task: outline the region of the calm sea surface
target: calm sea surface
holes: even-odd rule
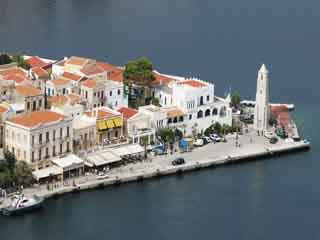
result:
[[[296,104],[295,117],[304,134],[313,144],[312,151],[264,161],[206,170],[179,177],[170,177],[73,195],[69,195],[55,200],[49,200],[43,210],[34,214],[13,218],[0,218],[0,240],[22,239],[26,240],[61,239],[241,239],[320,239],[319,223],[320,209],[319,169],[320,119],[319,102],[320,74],[319,70],[320,46],[320,2],[315,0],[271,0],[267,1],[247,0],[135,0],[0,0],[0,51],[18,52],[56,59],[71,55],[85,56],[105,60],[122,66],[127,60],[146,55],[152,60],[157,70],[167,73],[198,77],[215,82],[217,94],[223,95],[228,88],[239,90],[245,98],[254,98],[257,70],[263,61],[271,71],[271,97],[274,102],[287,102]]]

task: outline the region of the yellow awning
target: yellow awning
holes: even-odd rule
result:
[[[106,123],[107,127],[110,128],[114,128],[115,126],[113,121],[111,120],[107,120]]]
[[[107,125],[106,125],[105,121],[98,121],[98,129],[101,130],[106,130],[107,129]]]
[[[113,118],[116,127],[121,127],[123,124],[123,120],[120,118],[115,118],[114,120]]]

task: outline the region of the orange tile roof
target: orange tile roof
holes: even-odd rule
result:
[[[34,67],[33,69],[32,67],[32,72],[36,74],[37,75],[39,76],[37,77],[49,77],[49,76],[48,72],[41,67]]]
[[[72,56],[73,57],[71,57],[67,60],[65,64],[68,64],[82,66],[84,65],[90,60],[85,58]]]
[[[30,57],[30,58],[26,60],[26,64],[27,62],[32,68],[37,67],[43,67],[47,65],[47,63],[42,60],[37,56],[34,56]]]
[[[119,116],[115,114],[106,110],[102,109],[98,109],[98,114],[97,119],[105,119],[117,116]],[[90,112],[86,112],[85,114],[89,117],[96,117],[95,114],[95,110],[94,110]]]
[[[12,67],[14,68],[3,69],[5,70],[0,70],[0,75],[4,75],[5,77],[5,75],[18,74],[25,76],[27,76],[27,72],[26,71],[19,67]]]
[[[196,80],[187,80],[185,81],[180,82],[177,84],[185,85],[183,84],[188,85],[195,88],[200,88],[208,86],[206,84]]]
[[[112,69],[114,70],[110,70],[112,71],[108,73],[108,79],[113,81],[122,82],[123,82],[124,78],[123,79],[123,74],[124,70],[117,68]]]
[[[69,84],[70,82],[70,80],[68,79],[62,78],[58,78],[54,80],[51,80],[52,83],[56,86]]]
[[[78,81],[82,79],[83,77],[76,74],[75,74],[68,72],[64,72],[62,76],[63,77],[74,81]]]
[[[30,85],[19,85],[21,86],[16,86],[15,90],[17,91],[15,92],[25,97],[37,96],[42,95],[42,94],[41,90]]]
[[[90,88],[95,88],[97,84],[97,81],[94,79],[88,79],[84,81],[83,81],[82,85],[87,87]]]
[[[153,72],[153,74],[155,78],[155,80],[153,82],[154,85],[167,85],[173,81],[174,81],[173,79],[166,76],[164,76],[155,72]]]
[[[89,77],[90,76],[104,73],[105,72],[103,68],[100,67],[96,64],[88,64],[84,66],[81,70],[82,73]]]
[[[57,96],[52,96],[48,98],[48,101],[51,102],[52,105],[65,105],[66,103],[70,103],[71,105],[82,102],[81,101],[81,96],[76,94],[67,94],[69,95]]]
[[[127,120],[129,119],[138,113],[139,112],[135,109],[126,107],[120,107],[122,108],[118,109],[118,113],[119,112],[123,114],[123,118]]]
[[[7,74],[9,75],[5,75],[4,78],[6,80],[12,80],[19,84],[25,81],[30,81],[30,83],[32,83],[27,77],[19,74]]]
[[[183,116],[184,114],[184,112],[178,108],[169,108],[171,109],[167,110],[167,117],[171,117],[170,118],[174,117]]]
[[[104,70],[104,71],[108,71],[109,72],[115,69],[117,69],[117,67],[106,62],[102,62],[98,61],[97,63],[96,61],[97,66],[98,66]]]
[[[61,120],[65,119],[65,116],[61,114],[55,112],[49,111],[37,111],[33,112],[27,113],[20,115],[19,115],[8,120],[8,121],[25,127],[29,127],[29,128],[37,126],[39,124],[48,124]]]
[[[5,107],[3,106],[0,106],[0,114],[1,114],[5,112],[9,110]]]

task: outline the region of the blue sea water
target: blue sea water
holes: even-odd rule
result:
[[[273,102],[287,102],[296,104],[295,117],[305,137],[312,141],[312,151],[275,158],[264,161],[206,170],[179,177],[170,177],[83,193],[50,200],[41,212],[16,218],[0,218],[0,239],[48,240],[55,239],[241,239],[320,239],[320,233],[318,229],[320,191],[319,186],[319,112],[319,53],[320,31],[319,26],[320,2],[313,0],[303,1],[293,0],[271,1],[249,0],[197,0],[134,0],[0,0],[0,52],[16,52],[56,59],[72,55],[91,57],[119,65],[125,64],[128,60],[143,56],[149,57],[160,72],[185,76],[195,76],[215,83],[217,95],[223,95],[230,88],[240,91],[244,98],[254,98],[257,72],[261,63],[266,63],[271,73],[271,97]]]

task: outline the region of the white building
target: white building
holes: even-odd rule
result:
[[[11,118],[5,122],[5,146],[6,150],[11,152],[16,156],[17,160],[25,161],[31,165],[33,169],[38,169],[50,166],[51,164],[50,160],[55,157],[59,156],[72,151],[72,137],[73,133],[72,128],[72,118],[50,111],[38,111],[24,114]]]
[[[266,67],[264,63],[260,69],[258,73],[257,83],[256,100],[254,116],[254,128],[259,131],[263,131],[268,129],[269,116],[270,112],[269,105],[269,72]]]
[[[46,85],[47,96],[59,96],[68,94],[72,93],[72,86],[73,88],[72,81],[70,80],[62,77],[58,77],[57,79],[47,81],[46,84]]]
[[[178,127],[188,135],[195,130],[199,133],[203,132],[208,127],[216,122],[223,124],[232,125],[232,110],[229,106],[229,103],[225,99],[219,98],[214,95],[214,84],[193,78],[181,78],[181,77],[162,75],[156,72],[155,76],[159,79],[153,90],[153,95],[159,99],[160,104],[164,107],[172,107],[177,109],[168,109],[167,120],[167,125],[171,127]]]
[[[127,107],[128,105],[128,98],[124,93],[123,83],[119,82],[111,81],[112,80],[110,80],[105,81],[105,82],[106,102],[107,100],[106,104],[113,109],[124,107]]]

